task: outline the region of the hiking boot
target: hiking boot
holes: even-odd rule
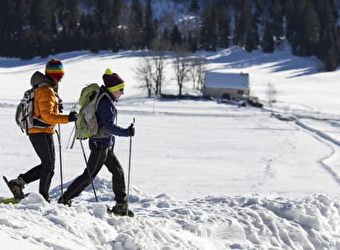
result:
[[[129,209],[127,214],[127,205],[128,207],[127,203],[116,203],[116,205],[112,207],[111,212],[115,214],[115,215],[124,216],[134,217],[134,213]]]
[[[63,196],[62,196],[58,199],[58,203],[61,204],[66,205],[70,207],[71,207],[72,203],[72,201],[70,200],[65,200]]]
[[[25,182],[22,178],[18,177],[20,178],[14,179],[8,182],[8,185],[13,194],[16,199],[20,199],[20,200],[24,198],[25,196],[23,192],[24,187],[26,183]]]

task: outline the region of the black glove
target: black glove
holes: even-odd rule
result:
[[[69,113],[68,120],[70,122],[75,122],[77,119],[78,115],[76,111],[72,111]]]
[[[63,109],[64,109],[63,105],[63,101],[59,96],[57,92],[55,94],[58,99],[58,105],[59,113],[63,113]]]
[[[130,136],[134,136],[135,134],[135,129],[132,123],[128,128],[130,131]]]
[[[63,103],[59,103],[59,113],[63,113],[63,108],[64,110],[63,106]]]

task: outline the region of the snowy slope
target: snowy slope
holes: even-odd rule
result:
[[[138,61],[139,52],[131,52],[90,54],[85,52],[75,52],[54,56],[63,61],[67,72],[60,89],[67,113],[78,97],[80,89],[88,82],[101,82],[101,76],[106,67],[110,67],[120,74],[127,83],[125,94],[119,104],[118,124],[126,127],[136,117],[136,135],[133,139],[131,206],[137,218],[114,217],[105,213],[106,205],[114,205],[109,172],[104,167],[94,182],[99,201],[95,202],[91,186],[75,199],[73,207],[65,207],[55,202],[60,195],[60,180],[59,153],[51,191],[52,202],[48,205],[37,193],[37,183],[31,183],[25,190],[33,194],[19,205],[0,205],[0,238],[6,247],[1,249],[69,249],[269,249],[340,249],[340,201],[339,197],[340,175],[339,129],[340,125],[338,72],[324,73],[319,71],[320,65],[316,59],[294,57],[283,51],[268,55],[257,52],[249,54],[237,49],[229,49],[214,54],[204,53],[209,61],[209,68],[220,72],[249,73],[252,93],[257,96],[266,104],[268,99],[266,93],[268,83],[274,84],[277,91],[277,101],[274,105],[274,111],[282,117],[294,117],[293,121],[283,121],[271,116],[267,109],[244,108],[206,100],[162,100],[145,98],[135,77],[134,68]],[[39,162],[26,136],[21,133],[13,120],[15,105],[28,85],[31,74],[36,70],[43,70],[46,59],[36,59],[28,61],[0,58],[0,75],[3,83],[0,87],[0,112],[1,164],[2,174],[11,179]],[[68,144],[72,124],[62,125],[62,155],[64,188],[85,168],[79,141],[72,150]],[[125,138],[118,138],[115,150],[127,172],[129,140]],[[171,82],[174,74],[169,64],[166,73],[167,83]],[[9,197],[7,188],[4,184],[0,186],[0,197]]]

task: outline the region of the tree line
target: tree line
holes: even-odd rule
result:
[[[58,53],[79,50],[89,50],[94,53],[103,50],[110,50],[114,52],[121,50],[144,50],[153,51],[156,45],[162,43],[164,51],[174,51],[176,46],[185,46],[188,52],[194,52],[198,50],[214,51],[233,46],[243,47],[248,52],[260,49],[267,53],[272,53],[284,43],[289,44],[294,55],[301,56],[315,56],[324,62],[325,70],[330,71],[335,70],[340,63],[340,30],[337,24],[339,0],[212,0],[208,1],[198,0],[172,0],[177,7],[173,10],[162,9],[163,16],[154,13],[155,0],[57,0],[53,1],[39,0],[0,0],[0,56],[30,59],[37,56],[44,57]],[[184,18],[177,18],[180,13]]]

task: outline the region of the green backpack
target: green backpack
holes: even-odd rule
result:
[[[101,95],[100,86],[96,83],[92,83],[87,85],[82,89],[78,103],[80,107],[76,124],[76,139],[86,139],[94,135],[98,132],[98,127],[99,129],[97,118],[95,114],[100,100],[103,95]]]

